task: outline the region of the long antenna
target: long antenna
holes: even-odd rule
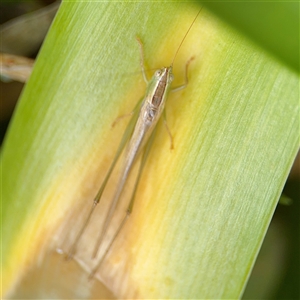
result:
[[[182,45],[191,29],[195,22],[198,16],[202,10],[203,9],[203,5],[195,17],[193,21],[189,27],[180,43],[174,56],[172,61],[171,66],[173,66],[174,61]]]

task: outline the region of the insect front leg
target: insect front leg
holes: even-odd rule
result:
[[[188,70],[189,64],[190,64],[193,59],[194,61],[194,57],[191,57],[187,62],[185,68],[185,80],[184,84],[181,85],[172,89],[171,88],[171,92],[176,92],[181,90],[185,88],[188,84]]]
[[[145,71],[144,56],[143,44],[139,37],[136,37],[136,39],[139,45],[140,51],[140,62],[142,73],[144,80],[146,83],[147,85],[149,81],[148,79]]]

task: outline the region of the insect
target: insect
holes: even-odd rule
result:
[[[136,179],[129,204],[123,218],[96,267],[91,271],[90,278],[92,278],[101,265],[118,235],[124,226],[126,221],[132,212],[136,193],[139,182],[157,130],[157,124],[160,118],[164,115],[164,121],[171,140],[171,147],[173,147],[172,136],[166,124],[164,111],[167,96],[170,91],[178,91],[184,88],[188,83],[188,75],[187,77],[188,67],[193,57],[186,63],[185,72],[185,80],[184,84],[175,88],[171,89],[171,84],[173,80],[173,75],[172,71],[174,61],[183,43],[202,9],[201,8],[192,22],[180,43],[174,56],[170,66],[156,70],[152,78],[148,80],[145,70],[144,63],[143,45],[140,39],[137,37],[141,55],[140,61],[143,78],[147,84],[146,94],[143,98],[134,108],[132,118],[127,127],[122,138],[111,165],[98,192],[93,201],[92,207],[85,221],[77,235],[68,254],[69,259],[75,254],[77,246],[92,216],[94,211],[100,200],[109,179],[120,156],[125,148],[124,161],[120,172],[120,176],[114,196],[111,202],[102,228],[94,249],[93,258],[95,258],[109,227],[111,221],[125,185],[131,170],[137,159],[138,154],[142,152],[142,155]]]

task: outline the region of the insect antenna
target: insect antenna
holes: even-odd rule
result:
[[[173,64],[178,53],[182,45],[190,31],[194,24],[198,16],[202,10],[203,9],[203,5],[195,17],[193,21],[190,25],[183,38],[180,43],[174,56],[172,61],[171,66],[173,66]]]

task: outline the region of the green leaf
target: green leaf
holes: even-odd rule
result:
[[[300,35],[299,31],[300,11],[300,5],[298,1],[284,1],[280,0],[274,1],[261,1],[236,1],[232,2],[228,1],[221,1],[217,2],[213,1],[204,2],[206,6],[232,25],[243,34],[248,36],[252,39],[259,45],[281,60],[285,64],[299,73],[299,49]]]
[[[265,51],[207,11],[203,9],[184,42],[174,63],[175,87],[184,81],[184,64],[194,55],[189,72],[190,83],[185,90],[170,95],[167,105],[168,125],[173,135],[175,149],[170,152],[167,132],[161,125],[142,178],[133,212],[96,276],[117,298],[194,298],[219,299],[240,297],[245,286],[299,145],[298,135],[299,113],[298,75]],[[112,159],[125,126],[125,119],[112,129],[111,124],[119,116],[130,112],[144,93],[145,87],[140,71],[139,50],[134,36],[139,36],[144,43],[145,60],[150,70],[170,64],[183,37],[199,10],[199,6],[189,3],[111,2],[70,2],[64,1],[40,53],[32,75],[25,89],[10,127],[1,156],[2,176],[2,215],[3,293],[11,296],[52,297],[63,298],[100,298],[99,284],[88,282],[86,272],[77,270],[79,281],[74,280],[73,262],[65,262],[62,255],[54,254],[55,248],[67,252],[83,222]],[[107,192],[79,246],[75,258],[88,273],[96,263],[91,256],[105,213],[105,208],[113,193],[118,179],[116,171],[108,187]],[[32,270],[40,272],[30,285],[24,278],[31,278]],[[130,178],[125,197],[129,194],[135,178]],[[63,294],[63,286],[71,286],[69,294]],[[117,218],[125,211],[121,205]]]

